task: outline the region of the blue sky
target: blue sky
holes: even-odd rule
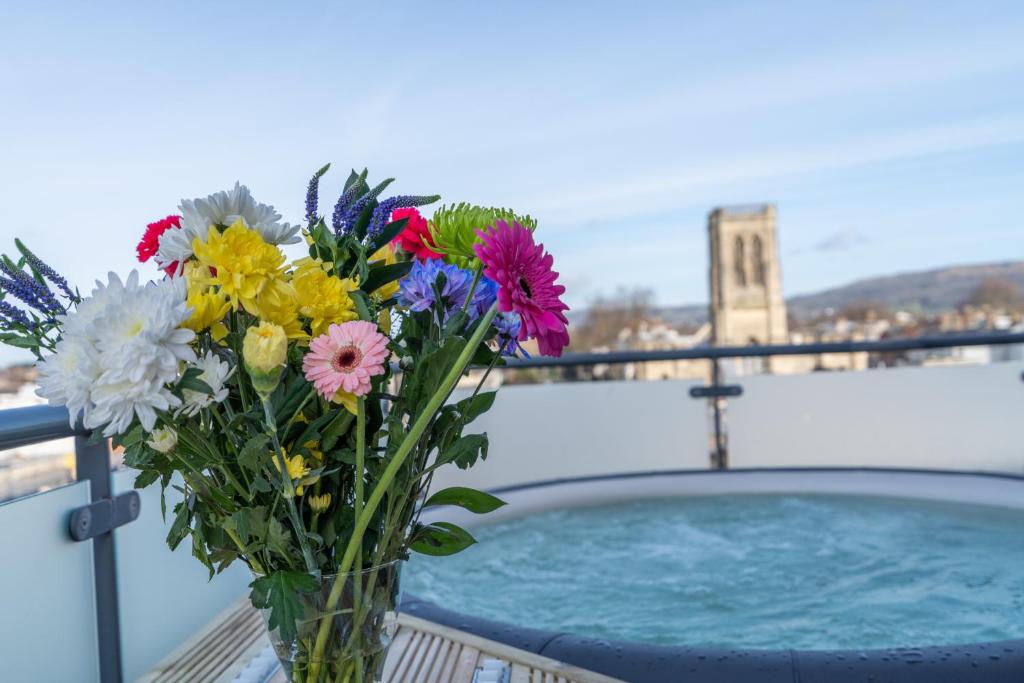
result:
[[[397,176],[397,192],[442,194],[445,200],[509,206],[536,216],[575,307],[620,285],[652,287],[662,305],[706,300],[705,216],[713,205],[774,200],[779,208],[784,290],[793,295],[867,276],[960,263],[1024,258],[1024,46],[1024,3],[836,3],[682,2],[348,3],[64,3],[5,3],[0,13],[0,249],[19,234],[83,288],[110,269],[124,273],[133,267],[134,245],[145,224],[173,212],[180,198],[210,194],[240,180],[293,221],[301,218],[304,186],[311,172],[328,160],[338,169],[325,179],[325,195],[342,182],[345,167],[369,165],[373,177]]]

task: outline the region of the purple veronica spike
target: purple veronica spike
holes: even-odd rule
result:
[[[344,210],[339,222],[335,226],[335,230],[339,235],[344,232],[351,230],[353,225],[360,215],[377,197],[391,181],[387,180],[360,197]]]
[[[8,302],[0,301],[0,329],[11,330],[16,324],[31,330],[35,329],[35,325],[22,310],[12,305]]]
[[[30,251],[22,244],[18,240],[18,245],[30,266],[43,277],[48,280],[60,289],[64,296],[73,301],[77,301],[78,297],[73,293],[64,277],[60,275],[51,267]]]
[[[64,309],[47,287],[22,271],[11,267],[6,261],[0,260],[0,271],[9,277],[0,277],[0,288],[31,307],[52,318],[59,314],[64,313]]]
[[[306,215],[307,222],[311,226],[318,220],[319,196],[319,186],[320,178],[326,173],[331,164],[327,164],[315,173],[311,179],[308,186],[305,203]]]
[[[356,180],[339,198],[335,206],[332,218],[332,226],[336,234],[340,236],[345,228],[344,219],[346,215],[346,210],[355,198],[365,180],[365,173],[359,176]]]
[[[395,209],[402,208],[417,207],[437,201],[441,197],[437,195],[423,196],[400,195],[391,197],[379,203],[373,212],[367,232],[369,238],[376,237],[390,220],[390,216]]]

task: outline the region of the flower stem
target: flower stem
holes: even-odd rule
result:
[[[363,534],[389,486],[439,409],[457,383],[487,331],[497,310],[496,302],[479,321],[472,336],[413,424],[379,479],[369,497],[361,514],[357,517],[353,532],[337,570],[337,575],[326,603],[323,617],[319,627],[310,666],[310,680],[317,680],[334,616],[333,612],[343,592],[345,581],[344,575],[351,569],[357,548],[361,550]]]
[[[269,430],[277,461],[280,468],[286,506],[287,511],[299,543],[308,573],[319,576],[319,569],[310,549],[303,524],[295,504],[295,489],[287,468],[287,462],[279,442],[277,431],[276,420],[269,396],[261,398],[263,404],[266,423]]]
[[[365,397],[361,396],[357,400],[356,432],[354,516],[357,520],[362,513],[363,509],[366,439],[366,428]],[[353,597],[354,615],[358,615],[362,604],[362,579],[361,575],[363,550],[361,537],[352,567],[354,586]],[[356,683],[362,683],[362,670],[358,647],[354,653],[356,660]],[[357,638],[362,629],[356,628],[353,632]]]
[[[483,266],[481,263],[474,269],[474,273],[468,293],[462,308],[463,312],[467,312],[480,280]]]

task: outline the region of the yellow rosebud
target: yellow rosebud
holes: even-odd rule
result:
[[[259,325],[248,328],[243,343],[243,357],[246,368],[258,393],[265,396],[273,392],[279,382],[280,372],[286,361],[288,340],[284,329],[279,325],[262,321]]]
[[[315,513],[322,513],[327,510],[330,505],[332,498],[330,493],[324,493],[320,495],[313,495],[307,498],[308,503],[311,509]]]

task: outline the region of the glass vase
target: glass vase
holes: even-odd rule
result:
[[[319,591],[298,596],[303,612],[296,624],[296,636],[290,639],[283,638],[279,629],[269,629],[270,640],[288,680],[294,683],[376,683],[382,680],[383,665],[392,639],[398,627],[397,618],[401,594],[400,583],[401,560],[340,575],[326,575],[318,577]],[[317,653],[317,640],[322,631],[327,633],[321,652]],[[338,595],[335,604],[331,604],[332,591]],[[269,619],[269,610],[262,610],[264,619]]]

